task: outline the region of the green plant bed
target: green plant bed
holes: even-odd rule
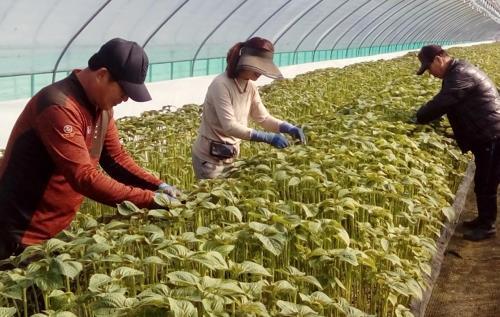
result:
[[[412,316],[408,307],[411,300],[420,298],[427,286],[424,278],[431,270],[429,263],[436,250],[436,240],[447,217],[452,217],[451,203],[471,156],[459,154],[446,119],[423,127],[408,123],[416,109],[438,91],[440,82],[427,76],[414,76],[418,63],[413,55],[393,60],[364,63],[343,68],[317,71],[271,84],[262,89],[262,98],[272,114],[304,126],[309,139],[308,144],[277,150],[263,144],[243,142],[241,158],[224,179],[195,182],[191,166],[190,146],[196,135],[200,112],[199,106],[189,105],[176,112],[165,110],[145,113],[141,117],[118,120],[124,145],[140,163],[170,183],[177,184],[189,195],[185,204],[165,205],[166,209],[142,210],[129,203],[122,203],[117,210],[88,201],[68,231],[40,246],[30,247],[12,262],[16,264],[37,255],[30,265],[0,273],[0,306],[16,308],[17,312],[5,310],[5,316],[46,311],[66,312],[64,316],[148,316],[169,314],[176,316]],[[495,78],[496,61],[500,56],[497,44],[450,51],[453,55],[469,59]]]

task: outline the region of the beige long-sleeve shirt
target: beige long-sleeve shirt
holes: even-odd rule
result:
[[[239,146],[241,139],[249,140],[252,129],[248,127],[248,122],[249,118],[256,122],[267,131],[278,132],[282,121],[271,116],[265,107],[262,102],[257,88],[253,82],[249,80],[233,79],[228,77],[226,73],[222,73],[215,78],[208,88],[205,100],[203,106],[203,112],[197,139],[193,145],[193,154],[202,160],[211,162],[216,164],[229,163],[232,159],[222,161],[217,158],[210,155],[210,140],[232,144],[236,147],[237,153],[239,154]]]

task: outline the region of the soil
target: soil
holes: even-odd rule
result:
[[[463,230],[458,226],[447,247],[439,276],[435,285],[425,313],[425,317],[477,317],[500,317],[500,232],[493,238],[478,242],[471,242],[462,239]],[[474,219],[477,214],[477,209],[473,187],[471,185],[460,221]],[[497,217],[497,229],[500,228],[500,217]]]

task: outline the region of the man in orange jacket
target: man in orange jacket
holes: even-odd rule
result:
[[[102,203],[113,206],[126,200],[131,201],[139,207],[153,206],[155,191],[162,191],[172,196],[178,194],[178,190],[140,168],[120,144],[118,132],[113,116],[112,108],[129,98],[140,102],[152,100],[144,83],[148,66],[148,59],[143,49],[137,43],[117,38],[107,42],[89,59],[87,68],[73,71],[68,77],[44,88],[30,100],[14,126],[0,165],[0,228],[2,232],[0,240],[0,260],[19,252],[26,246],[39,243],[56,235],[71,223],[85,196]],[[105,170],[109,177],[97,168],[98,164]]]

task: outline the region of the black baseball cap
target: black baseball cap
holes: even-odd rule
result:
[[[421,63],[421,67],[419,69],[416,74],[418,75],[422,75],[429,67],[432,62],[433,62],[434,58],[444,52],[444,50],[441,46],[437,45],[429,45],[421,48],[420,52],[418,53],[418,57]]]
[[[152,99],[144,83],[148,67],[148,58],[143,48],[135,42],[126,40],[119,38],[115,38],[105,43],[89,60],[88,63],[89,68],[93,70],[104,67],[111,73],[113,79],[117,81],[128,97],[135,101],[141,102],[148,101]]]

